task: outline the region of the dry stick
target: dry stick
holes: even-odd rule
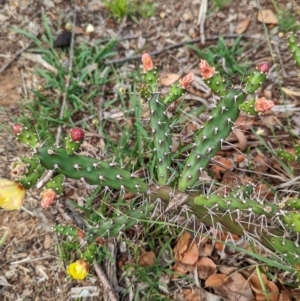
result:
[[[160,50],[154,51],[149,53],[150,57],[155,57],[167,51],[178,48],[185,45],[198,43],[201,42],[202,37],[195,39],[187,41],[180,42],[166,47]],[[139,60],[141,59],[141,55],[136,55],[134,56],[128,57],[120,59],[113,60],[105,62],[105,65],[116,64],[134,60]],[[241,36],[242,35],[240,35],[234,34],[230,35],[223,36],[224,39],[231,39],[236,38]],[[207,41],[219,40],[220,36],[213,36],[205,39]],[[247,35],[241,37],[248,39],[261,39],[255,36],[245,36]]]
[[[34,43],[32,42],[31,42],[28,44],[23,48],[17,51],[14,56],[3,65],[0,70],[0,74],[15,60],[25,51]],[[43,12],[39,11],[30,18],[26,23],[21,25],[21,27],[28,23],[37,17]],[[37,36],[39,33],[35,35]]]
[[[100,280],[104,288],[104,289],[107,293],[110,301],[118,301],[118,299],[107,277],[104,272],[101,268],[97,263],[93,263],[95,264],[93,265],[96,273]]]
[[[205,33],[204,26],[206,17],[207,9],[207,0],[202,0],[201,3],[199,11],[198,20],[197,25],[199,25],[199,31],[202,45],[203,44],[205,44]]]

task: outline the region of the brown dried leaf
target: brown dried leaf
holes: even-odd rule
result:
[[[141,266],[147,267],[152,266],[155,264],[156,259],[156,255],[151,251],[143,253],[139,258],[138,263]]]
[[[174,73],[162,73],[160,76],[160,84],[164,86],[169,86],[175,83],[181,76],[180,74]]]
[[[214,287],[221,286],[227,280],[228,276],[224,274],[213,274],[206,279],[205,283],[205,287]]]
[[[194,272],[195,267],[193,265],[189,265],[178,262],[176,262],[173,267],[174,272],[180,275],[184,275],[188,273],[189,272]],[[174,275],[173,274],[172,279],[177,279],[178,277],[178,275]]]
[[[283,288],[279,296],[278,301],[292,301],[292,297],[290,293],[287,289]]]
[[[206,279],[210,276],[216,273],[216,265],[210,258],[206,257],[202,257],[196,262],[196,266],[198,270],[198,275],[200,279]]]
[[[239,23],[236,28],[235,30],[237,34],[241,34],[245,32],[247,29],[250,23],[250,19],[248,18],[246,18],[246,19]]]
[[[258,301],[267,301],[266,294],[268,294],[269,300],[272,301],[277,301],[279,297],[279,290],[277,286],[272,282],[268,280],[265,274],[261,274],[261,278],[265,287],[267,291],[267,292],[264,291],[260,278],[256,275],[252,275],[250,279],[249,278],[249,283],[252,289],[255,294],[255,299]]]
[[[266,10],[262,10],[258,12],[257,20],[262,23],[269,24],[278,24],[278,20],[274,13],[271,10],[267,9]]]
[[[250,286],[247,280],[239,273],[235,272],[235,273],[231,274],[224,284],[216,287],[214,287],[214,290],[217,295],[227,300],[251,301],[252,301],[254,297]]]
[[[198,289],[183,289],[182,291],[187,301],[199,301],[200,299],[200,294]]]
[[[182,255],[187,249],[188,248],[191,236],[189,232],[185,231],[177,240],[177,242],[176,247],[175,245],[173,252],[174,250],[174,257],[175,261],[179,261],[182,259],[183,255]]]
[[[197,245],[195,241],[194,241],[190,247],[184,252],[181,260],[179,261],[182,263],[187,264],[194,265],[198,259],[199,255],[199,253]]]

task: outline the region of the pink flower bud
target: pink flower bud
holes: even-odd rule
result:
[[[200,70],[200,73],[203,78],[204,79],[208,79],[212,77],[215,73],[215,67],[213,67],[209,66],[209,65],[206,60],[200,60],[199,66]]]
[[[188,89],[188,88],[193,81],[194,81],[194,77],[195,77],[194,73],[190,72],[192,73],[187,74],[183,79],[179,80],[179,82],[180,86],[184,89]]]
[[[272,100],[268,100],[264,97],[260,97],[262,98],[256,98],[254,105],[256,111],[262,113],[271,110],[274,106],[274,102]]]
[[[57,196],[55,192],[51,189],[47,189],[43,191],[42,196],[41,204],[42,208],[46,209],[47,208],[53,204],[56,197]]]
[[[154,69],[154,67],[153,62],[149,54],[148,53],[144,53],[142,56],[142,61],[144,69],[145,72]]]
[[[85,135],[83,130],[80,128],[75,128],[71,129],[70,133],[70,137],[72,141],[81,142],[83,141]]]
[[[269,67],[268,63],[262,63],[258,65],[257,68],[258,71],[266,74],[269,72]]]
[[[15,135],[19,135],[22,131],[24,129],[24,125],[20,124],[14,124],[12,127],[13,132]]]

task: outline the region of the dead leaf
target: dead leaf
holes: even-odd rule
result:
[[[284,287],[281,291],[280,295],[279,296],[278,301],[292,301],[292,297],[289,291]]]
[[[182,255],[188,247],[188,245],[190,241],[191,236],[189,232],[185,231],[184,231],[182,235],[178,238],[176,245],[174,248],[174,257],[175,261],[179,261],[182,259],[183,255]]]
[[[181,76],[181,74],[173,73],[162,73],[160,76],[160,84],[164,86],[170,86],[176,82]]]
[[[262,23],[269,24],[278,24],[278,20],[274,13],[271,10],[267,9],[266,10],[262,10],[258,12],[257,20]]]
[[[205,283],[205,287],[216,287],[221,285],[225,282],[228,277],[227,275],[223,274],[213,274],[206,279]]]
[[[266,294],[268,294],[269,300],[272,301],[277,301],[279,297],[279,290],[277,286],[272,282],[268,280],[266,275],[265,274],[261,274],[261,280],[257,275],[253,274],[249,280],[249,283],[255,295],[255,300],[260,301],[267,301]],[[267,292],[264,292],[264,287],[263,289],[262,282],[265,287]]]
[[[199,253],[197,245],[195,241],[194,241],[188,249],[184,252],[182,257],[180,261],[182,263],[187,264],[194,265],[198,259],[199,255]]]
[[[215,156],[213,159],[215,163],[212,164],[212,171],[215,175],[217,179],[221,179],[221,173],[223,173],[227,170],[229,169],[229,170],[233,168],[233,161],[224,157],[219,156]]]
[[[207,257],[202,257],[196,262],[196,266],[198,270],[198,275],[200,279],[206,279],[210,276],[214,274],[215,274],[217,265],[209,258]]]
[[[247,29],[250,23],[250,19],[248,18],[246,18],[246,19],[239,23],[236,28],[235,30],[237,34],[241,34],[245,32]]]
[[[138,264],[141,266],[147,267],[152,266],[155,264],[156,259],[156,255],[151,251],[147,252],[146,252],[141,255],[138,260]]]
[[[172,276],[172,279],[177,279],[178,277],[178,275],[184,275],[188,273],[189,272],[194,272],[195,268],[193,265],[184,264],[179,262],[176,262],[173,267],[173,271],[178,274],[176,276],[176,274]]]
[[[182,291],[187,301],[197,301],[201,300],[200,298],[200,294],[198,289],[183,289]]]
[[[214,290],[215,294],[227,300],[251,301],[255,298],[254,297],[250,286],[247,280],[239,273],[235,272],[229,276],[229,279],[226,279],[226,282],[219,286],[214,287]]]

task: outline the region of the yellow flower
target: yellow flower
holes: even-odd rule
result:
[[[19,210],[21,207],[24,201],[25,197],[25,188],[20,184],[16,182],[10,181],[6,179],[0,178],[0,207],[1,207],[8,210]]]
[[[78,260],[75,262],[70,264],[67,268],[67,273],[74,279],[79,280],[83,280],[87,275],[89,271],[89,265],[87,261],[83,259],[79,260]]]

